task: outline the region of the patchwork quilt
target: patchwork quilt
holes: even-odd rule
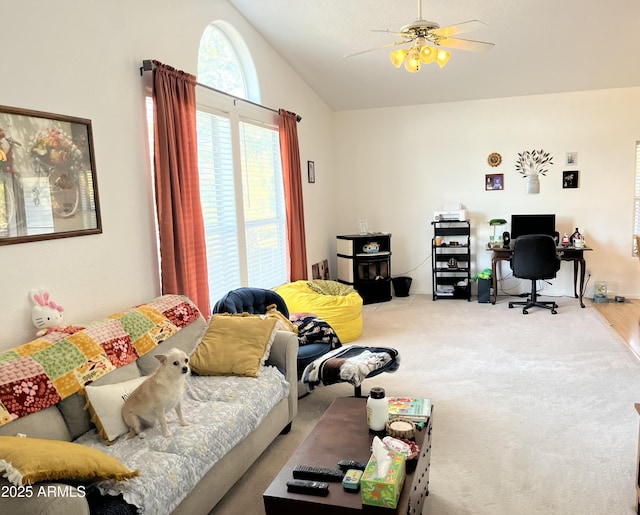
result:
[[[65,332],[55,331],[22,345],[0,353],[0,426],[27,415],[46,408],[79,391],[86,385],[115,369],[131,363],[177,332],[200,317],[199,309],[187,298],[177,295],[164,295],[146,304],[134,307],[95,322],[83,329],[72,334]]]

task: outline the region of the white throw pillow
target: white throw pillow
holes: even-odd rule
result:
[[[99,434],[110,444],[121,435],[127,433],[129,430],[122,417],[122,410],[126,398],[132,392],[143,382],[149,377],[147,376],[142,376],[121,383],[102,385],[89,385],[85,387],[85,394],[88,400],[87,406],[91,414],[91,418],[98,429]]]

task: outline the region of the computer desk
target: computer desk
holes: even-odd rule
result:
[[[573,262],[574,278],[574,296],[579,299],[580,306],[584,309],[585,305],[583,302],[584,284],[586,264],[584,257],[584,252],[594,250],[587,246],[580,248],[576,248],[572,246],[563,246],[561,245],[557,247],[557,251],[562,261],[569,261]],[[487,249],[492,251],[492,275],[493,295],[491,301],[492,305],[496,303],[497,295],[497,263],[500,261],[509,261],[513,254],[513,248],[506,248],[499,247]],[[578,294],[578,269],[580,273],[579,292]]]

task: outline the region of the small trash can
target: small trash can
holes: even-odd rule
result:
[[[400,277],[396,277],[392,278],[392,282],[394,290],[395,297],[405,297],[409,296],[409,292],[412,281],[412,277],[406,277],[402,276]]]
[[[490,293],[492,280],[488,279],[482,279],[477,279],[478,291],[478,303],[490,303]]]

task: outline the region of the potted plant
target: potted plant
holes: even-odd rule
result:
[[[545,175],[549,170],[547,166],[553,164],[553,159],[551,155],[543,150],[534,150],[532,151],[524,151],[518,154],[518,158],[516,162],[516,170],[527,179],[526,193],[531,194],[538,194],[540,189],[539,175]]]

